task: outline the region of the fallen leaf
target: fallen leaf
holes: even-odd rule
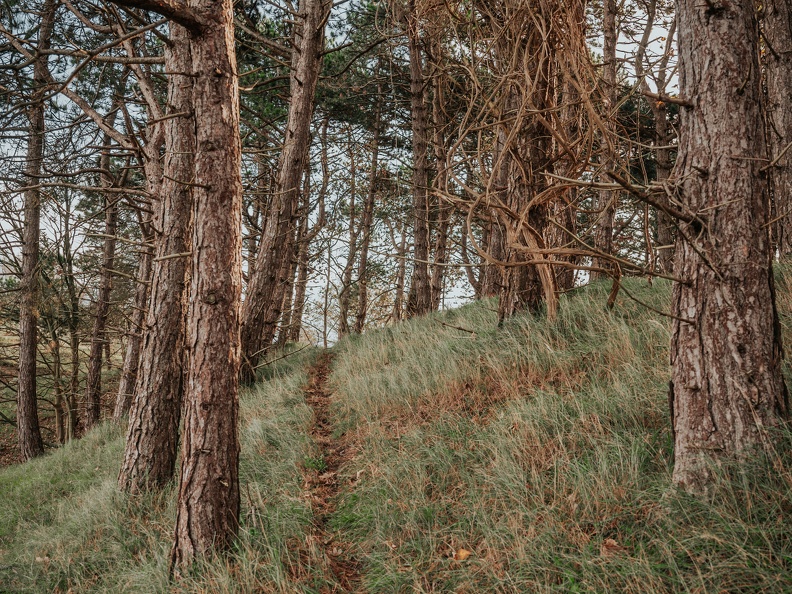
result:
[[[453,559],[459,561],[463,561],[467,559],[472,553],[472,552],[463,548],[456,550],[453,555]]]
[[[601,555],[604,557],[611,557],[623,554],[627,552],[626,548],[620,545],[613,539],[609,539],[611,538],[605,540],[601,547]]]

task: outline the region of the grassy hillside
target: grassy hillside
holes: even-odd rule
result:
[[[787,518],[792,509],[792,478],[786,449],[770,464],[759,459],[742,468],[721,468],[714,500],[702,503],[670,490],[671,442],[667,405],[669,321],[623,296],[613,311],[604,310],[608,286],[592,286],[565,297],[556,324],[520,315],[498,330],[494,303],[484,302],[344,340],[334,348],[330,380],[334,435],[345,443],[348,457],[340,470],[340,491],[325,529],[356,558],[358,590],[372,592],[792,592],[792,545]],[[132,499],[114,490],[122,446],[122,431],[110,425],[39,461],[0,471],[0,592],[307,592],[340,591],[325,542],[318,542],[305,473],[322,471],[324,453],[310,437],[311,413],[302,393],[319,351],[308,349],[276,363],[242,399],[242,527],[238,546],[229,558],[210,561],[170,585],[166,573],[174,514],[173,491]],[[631,280],[624,285],[632,295],[660,310],[668,310],[668,284]],[[792,344],[790,289],[783,275],[778,286],[786,344]]]

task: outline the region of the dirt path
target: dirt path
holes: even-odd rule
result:
[[[331,355],[325,352],[310,370],[310,381],[304,392],[306,403],[313,409],[314,417],[311,434],[321,452],[318,459],[308,464],[304,470],[306,487],[309,493],[314,519],[312,539],[323,557],[321,565],[325,568],[327,582],[335,584],[322,592],[358,592],[360,578],[360,564],[351,551],[348,544],[339,539],[339,535],[327,525],[336,508],[336,499],[343,485],[338,475],[339,468],[353,457],[344,437],[334,437],[330,412],[331,396],[327,391],[326,384],[330,371]]]

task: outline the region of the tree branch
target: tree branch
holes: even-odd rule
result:
[[[181,0],[109,0],[114,4],[125,7],[151,11],[163,16],[193,32],[200,33],[208,24],[204,16],[187,7],[186,3]]]

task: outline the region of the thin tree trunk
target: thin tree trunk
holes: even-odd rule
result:
[[[396,244],[394,229],[392,224],[388,222],[392,242],[397,250],[398,263],[392,319],[398,322],[404,318],[404,299],[406,271],[407,235],[406,228],[402,225],[400,242]]]
[[[468,235],[463,223],[463,228],[461,232],[460,247],[460,255],[468,281],[474,291],[474,299],[477,300],[481,298],[481,282],[476,276],[474,267],[471,263],[468,251]]]
[[[298,252],[302,238],[301,237],[301,225],[298,224],[295,233],[295,237],[292,242],[292,255],[287,262],[288,272],[286,276],[286,286],[284,290],[284,296],[282,308],[282,318],[280,324],[280,330],[277,345],[281,348],[287,343],[292,324],[293,304],[295,277],[297,270],[297,262]]]
[[[603,76],[605,103],[608,114],[607,120],[611,123],[616,116],[613,112],[618,101],[617,74],[617,32],[616,15],[618,7],[616,0],[603,0],[603,30],[604,34],[603,57]],[[600,190],[597,201],[598,218],[594,241],[595,248],[600,252],[610,256],[613,252],[613,236],[615,212],[615,203],[618,194],[608,190]],[[610,123],[606,132],[611,136],[603,143],[607,148],[608,152],[604,155],[603,172],[614,170],[616,161],[616,140],[615,127]],[[608,269],[612,267],[610,262],[607,258],[595,257],[592,262],[593,267]],[[600,272],[592,271],[590,276],[591,280],[595,280],[601,276]]]
[[[431,307],[434,312],[440,308],[445,275],[445,266],[447,259],[447,248],[451,205],[447,202],[448,182],[447,157],[445,133],[445,127],[447,118],[444,109],[445,96],[442,82],[438,81],[438,76],[434,76],[433,112],[434,136],[434,148],[436,163],[436,177],[434,181],[438,212],[434,251],[434,258],[430,282]],[[438,43],[433,53],[435,61],[439,62],[442,54]]]
[[[672,168],[672,153],[670,148],[673,138],[673,132],[669,126],[667,106],[666,102],[650,99],[649,103],[655,125],[655,136],[654,141],[656,146],[655,157],[656,180],[661,183],[669,179]],[[657,224],[658,262],[661,271],[670,274],[673,270],[674,223],[671,217],[661,209],[656,210]],[[640,88],[645,92],[652,92],[646,79],[647,74],[644,69],[647,48],[652,38],[656,16],[657,0],[653,0],[647,4],[647,20],[636,57],[636,74],[639,80]],[[658,93],[662,94],[666,93],[669,60],[672,52],[677,20],[673,20],[668,30],[664,54],[657,64],[654,75]]]
[[[156,254],[153,263],[151,291],[145,325],[139,367],[145,373],[139,373],[130,410],[125,452],[118,480],[119,488],[133,493],[163,486],[173,478],[176,459],[185,365],[185,320],[187,272],[189,267],[190,233],[194,185],[195,131],[196,122],[190,117],[176,117],[166,121],[165,163],[158,210],[155,216]],[[166,68],[170,73],[168,92],[168,113],[181,113],[193,110],[191,47],[190,34],[181,26],[173,24],[171,30],[171,45],[166,51]]]
[[[329,326],[328,322],[329,318],[329,305],[331,281],[332,251],[332,243],[328,242],[327,252],[326,273],[324,293],[323,322],[323,333],[322,337],[323,341],[323,347],[327,350],[329,341]]]
[[[24,461],[45,453],[39,426],[37,396],[37,359],[40,286],[39,253],[40,231],[41,193],[36,186],[24,192],[24,223],[22,257],[22,268],[19,333],[20,339],[19,368],[16,421],[19,447]],[[26,174],[31,186],[38,185],[44,154],[45,114],[45,98],[48,68],[46,51],[49,47],[57,4],[54,0],[46,0],[42,8],[36,59],[34,65],[34,88],[28,109],[29,119],[29,135],[26,159]]]
[[[246,383],[254,381],[256,366],[260,356],[272,343],[280,316],[285,280],[283,276],[288,270],[284,263],[291,253],[291,239],[294,227],[294,214],[299,201],[300,182],[304,172],[310,146],[310,127],[314,106],[315,91],[323,58],[325,26],[333,3],[328,0],[305,0],[300,3],[299,22],[295,27],[292,57],[291,90],[286,133],[279,161],[276,191],[266,220],[255,269],[249,283],[242,314],[242,380]]]
[[[792,88],[792,0],[771,0],[764,4],[763,33],[766,47],[764,55],[768,109],[767,113],[769,154],[772,160],[780,156],[792,139],[792,109],[789,104],[790,92]],[[792,254],[792,155],[789,150],[773,166],[770,170],[776,221],[773,226],[776,248],[781,256]]]
[[[114,420],[119,420],[129,413],[137,380],[149,294],[153,255],[150,247],[143,247],[140,251],[138,264],[137,279],[133,309],[129,324],[129,332],[127,336],[127,344],[113,416]],[[140,223],[143,241],[147,244],[153,241],[153,234],[149,223]]]
[[[101,419],[101,381],[102,357],[107,339],[106,324],[110,306],[110,301],[113,285],[112,272],[114,268],[118,214],[118,199],[111,194],[105,194],[104,201],[105,219],[102,268],[101,277],[91,341],[86,388],[84,398],[84,426],[87,431]],[[110,137],[105,135],[102,154],[99,161],[100,174],[103,187],[109,187],[114,183],[109,173],[110,165]],[[112,127],[113,117],[108,124]]]
[[[429,141],[429,120],[425,97],[425,79],[423,70],[419,20],[415,0],[410,0],[407,18],[407,27],[410,68],[410,83],[413,159],[413,174],[412,178],[414,243],[413,248],[414,265],[407,307],[407,315],[411,317],[425,315],[431,311],[432,304],[428,262],[429,256],[429,224],[428,195],[429,171],[427,153]]]
[[[675,238],[674,229],[674,223],[670,216],[662,210],[657,210],[657,217],[658,232],[657,239],[659,246],[659,261],[661,271],[669,274],[673,271],[674,245]],[[662,103],[653,109],[656,131],[656,144],[661,147],[668,146],[672,140],[672,134],[669,129],[666,104]],[[671,148],[658,148],[656,152],[656,180],[661,183],[668,180],[672,171]]]
[[[289,330],[288,340],[292,342],[299,342],[302,328],[302,319],[305,306],[309,267],[309,251],[310,245],[307,239],[307,230],[308,222],[306,213],[305,218],[301,221],[302,233],[303,238],[299,246],[297,258],[297,277],[295,283],[295,291],[292,320],[291,326]]]
[[[187,342],[190,355],[186,378],[182,458],[172,567],[186,566],[196,557],[229,548],[238,531],[240,504],[239,480],[238,401],[240,358],[241,240],[242,183],[241,178],[241,146],[239,134],[239,95],[234,39],[233,0],[190,0],[189,5],[205,17],[207,22],[199,36],[192,35],[191,51],[193,80],[193,105],[196,127],[196,144],[193,197],[192,268],[187,333]]]
[[[364,205],[361,224],[362,237],[358,267],[358,301],[354,328],[354,332],[359,334],[363,331],[368,307],[368,258],[373,221],[374,206],[377,193],[377,181],[379,162],[379,149],[381,118],[381,84],[377,84],[377,101],[374,116],[374,125],[372,141],[372,149],[368,190]]]
[[[339,294],[339,333],[341,337],[348,335],[351,329],[349,325],[349,310],[350,306],[352,278],[357,252],[357,246],[360,226],[356,221],[357,216],[356,207],[356,177],[357,173],[356,160],[351,135],[348,140],[350,163],[350,177],[349,228],[348,247],[347,256],[341,278],[341,290]]]
[[[70,441],[75,437],[78,429],[77,400],[79,388],[79,361],[80,347],[79,324],[80,320],[79,297],[76,287],[76,281],[73,268],[73,255],[71,247],[71,232],[69,219],[71,214],[71,201],[67,199],[65,203],[62,264],[67,291],[69,308],[66,314],[69,336],[70,358],[70,374],[69,388],[66,395],[67,412],[66,423],[66,440]]]
[[[51,330],[51,348],[53,359],[53,382],[55,423],[55,434],[56,442],[63,445],[66,441],[64,406],[65,402],[63,395],[62,376],[62,363],[60,353],[60,343],[57,331],[54,327]]]
[[[679,225],[685,239],[676,243],[675,276],[686,281],[674,285],[672,304],[673,322],[671,347],[672,381],[669,396],[674,433],[674,485],[694,494],[707,494],[712,478],[708,465],[720,459],[736,459],[771,445],[773,429],[788,416],[787,392],[781,374],[782,345],[774,294],[769,233],[769,191],[757,155],[766,155],[763,121],[759,55],[759,35],[754,2],[742,0],[710,7],[695,0],[678,0],[680,96],[694,102],[694,106],[681,112],[680,145],[674,176],[679,200],[686,209],[706,219],[706,225],[697,220]]]
[[[302,239],[299,245],[297,260],[298,260],[298,269],[294,301],[294,310],[290,341],[299,342],[302,329],[302,322],[306,301],[307,286],[310,267],[310,251],[311,245],[326,224],[326,215],[325,202],[330,179],[328,156],[327,130],[329,123],[329,118],[325,117],[322,123],[320,132],[322,180],[319,191],[317,203],[317,219],[314,225],[309,228],[310,206],[310,177],[307,172],[302,196],[303,204],[303,211],[300,223],[302,228],[301,235]]]

